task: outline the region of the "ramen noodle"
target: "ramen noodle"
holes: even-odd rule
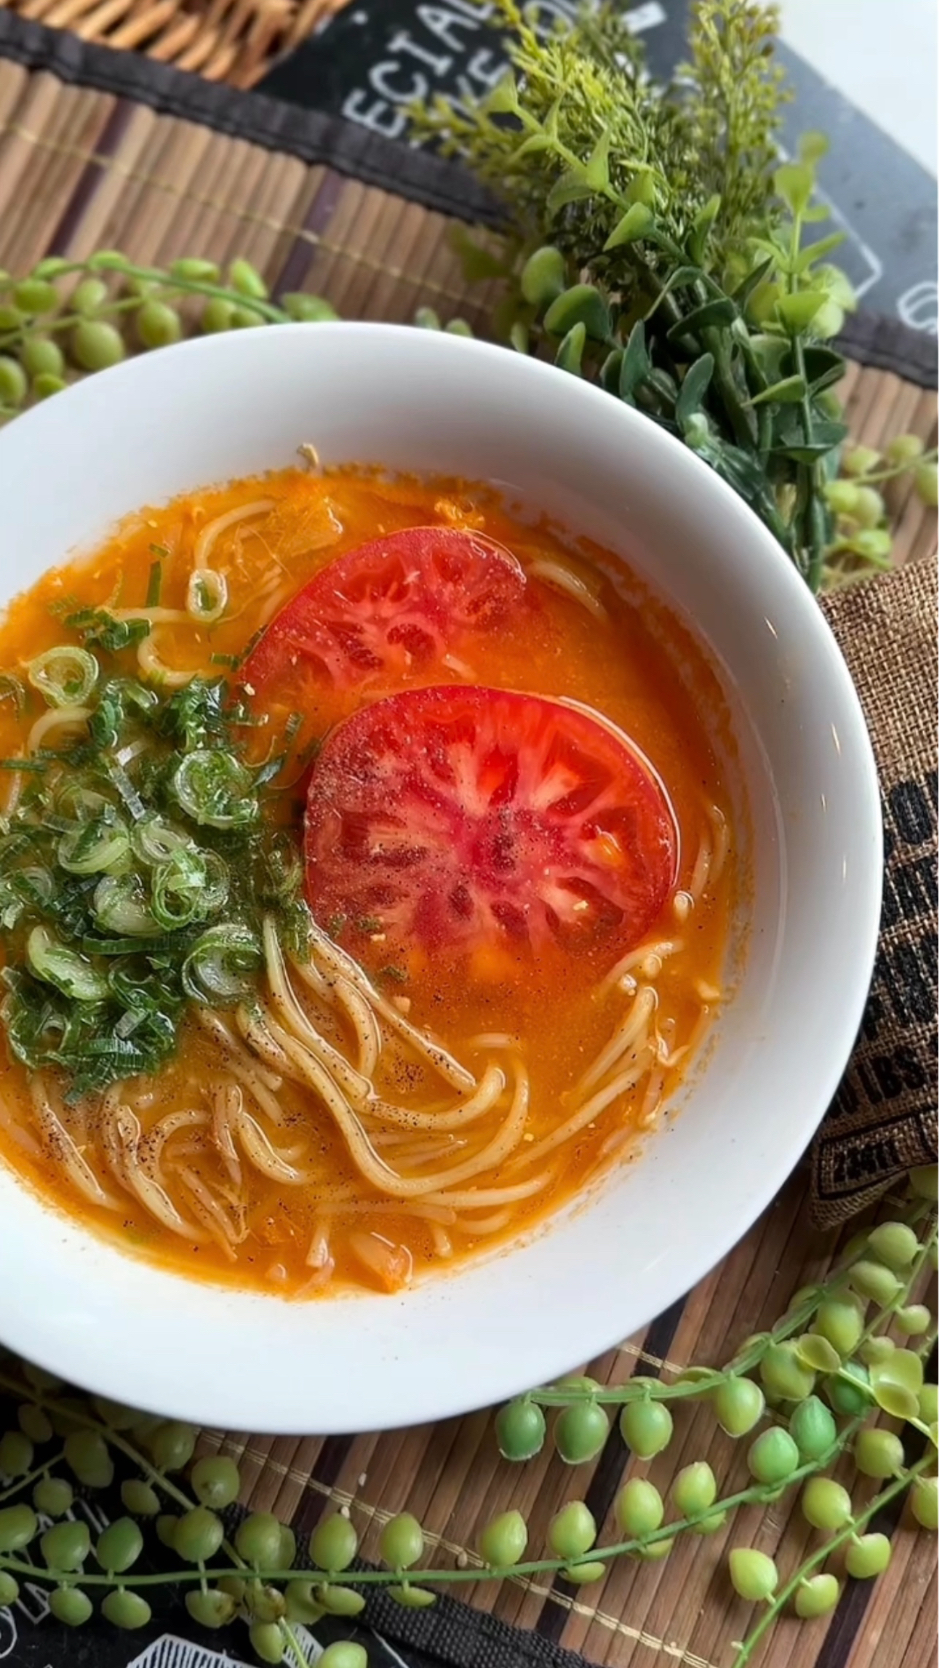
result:
[[[690,635],[608,554],[512,513],[491,490],[458,481],[391,480],[368,470],[299,468],[190,495],[128,519],[98,551],[49,574],[10,606],[0,626],[0,949],[4,965],[0,1152],[41,1197],[127,1248],[182,1271],[297,1297],[360,1287],[389,1291],[524,1233],[570,1202],[657,1125],[697,1052],[720,999],[740,870],[717,682]]]

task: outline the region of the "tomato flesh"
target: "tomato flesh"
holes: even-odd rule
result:
[[[403,530],[349,551],[326,565],[275,617],[245,663],[242,680],[258,693],[280,682],[288,686],[312,679],[314,686],[341,691],[365,689],[377,682],[399,682],[437,672],[479,632],[498,628],[521,604],[526,594],[526,575],[515,557],[495,541],[478,532],[444,527],[426,527]]]
[[[305,861],[309,901],[317,920],[368,962],[421,946],[425,951],[466,954],[494,946],[538,954],[553,946],[572,952],[600,947],[624,949],[641,938],[660,910],[676,877],[677,833],[671,806],[651,767],[618,730],[579,707],[533,695],[473,686],[431,687],[405,691],[360,709],[328,736],[310,777],[305,820]]]

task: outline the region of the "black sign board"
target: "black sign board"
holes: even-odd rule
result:
[[[505,37],[493,26],[494,7],[485,0],[353,0],[322,29],[273,68],[261,90],[298,105],[338,114],[393,142],[406,143],[408,102],[440,93],[461,100],[486,94],[508,67]],[[902,318],[911,328],[937,334],[937,183],[923,167],[784,44],[778,51],[794,86],[796,98],[788,109],[784,145],[792,148],[800,131],[820,129],[829,135],[832,148],[820,167],[820,182],[836,224],[845,232],[845,243],[836,258],[852,278],[864,308]],[[625,9],[630,27],[645,40],[652,71],[667,78],[684,55],[689,0],[648,0]],[[528,11],[537,28],[548,29],[574,17],[579,0],[533,0]],[[454,176],[454,205],[459,202],[459,175]],[[890,27],[903,27],[899,14]]]

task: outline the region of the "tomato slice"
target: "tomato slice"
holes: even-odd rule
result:
[[[573,951],[612,946],[621,951],[640,939],[659,912],[677,875],[677,831],[669,800],[650,765],[614,726],[578,706],[533,695],[473,686],[433,687],[405,691],[360,709],[330,734],[312,771],[306,807],[305,853],[308,894],[316,919],[367,961],[392,959],[417,944],[432,952],[471,953],[496,946],[539,953],[553,945]]]
[[[449,655],[460,652],[476,632],[497,628],[522,602],[527,585],[523,569],[510,552],[483,533],[444,527],[421,527],[398,532],[345,553],[324,567],[276,616],[245,663],[242,680],[259,693],[280,680],[289,685],[311,678],[322,687],[343,691],[440,670]]]

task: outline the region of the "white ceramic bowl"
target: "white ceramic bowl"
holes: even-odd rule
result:
[[[677,1115],[581,1208],[560,1217],[527,1244],[392,1297],[360,1297],[302,1305],[188,1281],[126,1256],[44,1205],[0,1164],[0,1340],[38,1363],[118,1400],[215,1425],[268,1432],[346,1432],[430,1420],[500,1399],[571,1368],[621,1340],[690,1288],[743,1234],[797,1162],[832,1097],[856,1033],[869,980],[879,917],[881,858],[878,788],[868,739],[850,677],[818,607],[780,549],[739,499],[695,456],[634,411],[572,376],[501,349],[426,331],[374,325],[292,325],[203,339],[125,363],[36,408],[0,433],[0,603],[103,533],[117,517],[198,486],[291,463],[299,441],[313,440],[325,462],[362,461],[491,480],[628,558],[710,647],[735,708],[753,827],[753,895],[743,974]]]

